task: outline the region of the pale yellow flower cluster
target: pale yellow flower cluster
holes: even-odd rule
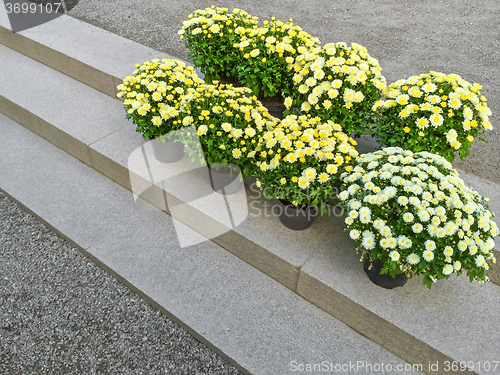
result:
[[[385,79],[381,74],[381,69],[377,60],[373,58],[367,53],[366,48],[354,43],[349,48],[344,42],[327,44],[320,49],[313,49],[297,57],[294,64],[290,64],[289,68],[295,71],[293,79],[298,91],[302,98],[308,98],[302,102],[301,111],[308,112],[313,107],[318,110],[322,108],[329,110],[335,101],[341,100],[346,108],[351,109],[354,103],[361,103],[367,95],[367,91],[374,89],[366,84],[371,83],[379,90],[385,89],[386,85]]]
[[[342,175],[345,186],[339,197],[350,210],[345,220],[350,230],[351,239],[360,241],[364,249],[385,261],[387,257],[398,265],[401,270],[410,274],[428,272],[436,279],[458,272],[464,267],[468,269],[476,268],[478,280],[484,281],[484,271],[489,269],[488,260],[494,263],[495,259],[492,251],[495,245],[494,237],[500,235],[492,214],[485,205],[485,200],[476,192],[467,187],[448,161],[440,156],[426,152],[415,153],[395,147],[360,156],[353,170]],[[422,261],[425,266],[418,266]]]
[[[405,80],[400,80],[388,86],[384,91],[387,99],[379,101],[373,106],[373,110],[380,110],[389,113],[405,122],[404,132],[409,133],[413,130],[421,137],[429,136],[429,134],[445,134],[449,145],[456,150],[460,149],[465,141],[471,142],[481,129],[489,130],[493,128],[489,118],[491,111],[487,105],[485,97],[480,95],[481,85],[469,83],[456,74],[447,74],[431,71],[430,73],[411,77]]]
[[[187,111],[181,103],[181,99],[185,94],[196,93],[195,87],[203,82],[197,76],[193,67],[189,66],[178,60],[164,59],[160,60],[155,59],[150,62],[146,62],[142,65],[137,64],[135,72],[131,76],[127,76],[118,87],[120,91],[117,96],[124,99],[124,105],[128,115],[133,118],[141,118],[148,119],[153,125],[158,127],[167,122],[172,126],[177,127],[189,125],[193,121],[187,115]]]
[[[214,36],[223,37],[224,35],[234,33],[235,29],[243,26],[251,28],[256,27],[259,18],[250,15],[246,12],[235,8],[232,13],[229,13],[227,8],[213,7],[202,10],[197,10],[194,15],[190,14],[189,16],[189,20],[183,22],[183,26],[178,33],[181,37],[182,40],[187,32],[194,35],[203,34],[208,38],[212,38]]]
[[[306,189],[314,186],[318,187],[328,181],[336,179],[336,175],[340,168],[359,155],[354,147],[355,141],[342,132],[342,128],[331,121],[323,122],[318,118],[310,118],[302,116],[289,115],[276,126],[262,135],[256,148],[256,165],[260,170],[259,179],[265,182],[266,186],[273,185],[273,180],[286,187],[291,186]]]
[[[288,65],[294,62],[294,57],[309,50],[307,49],[318,47],[320,43],[319,39],[312,36],[304,31],[298,26],[294,26],[292,20],[285,22],[277,20],[273,17],[271,21],[264,21],[264,26],[249,28],[240,27],[235,30],[235,33],[241,36],[240,42],[232,45],[244,53],[244,59],[257,58],[263,62],[275,56],[278,58],[285,58]]]

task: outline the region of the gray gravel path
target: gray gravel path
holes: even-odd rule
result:
[[[158,50],[186,59],[188,54],[177,34],[188,14],[199,8],[203,9],[212,5],[242,9],[262,19],[268,19],[272,16],[285,21],[291,18],[305,30],[318,37],[323,43],[343,41],[347,43],[356,42],[366,47],[372,56],[379,60],[388,82],[433,70],[445,73],[457,73],[468,81],[480,83],[484,86],[482,93],[486,96],[493,114],[491,121],[495,129],[486,133],[485,138],[489,143],[475,142],[467,159],[454,161],[455,167],[491,180],[500,184],[500,148],[498,144],[500,133],[500,2],[496,0],[284,0],[277,1],[251,0],[160,0],[152,2],[148,0],[81,0],[69,15]]]
[[[0,191],[0,375],[30,374],[114,374],[241,374],[238,370],[230,366],[218,355],[196,340],[184,330],[161,314],[89,260],[79,251],[51,231]]]

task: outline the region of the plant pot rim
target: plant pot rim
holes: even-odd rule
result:
[[[278,201],[285,206],[290,207],[292,207],[298,210],[307,210],[318,211],[313,207],[315,206],[309,205],[301,206],[295,205],[291,202],[283,199],[279,199],[278,197]]]

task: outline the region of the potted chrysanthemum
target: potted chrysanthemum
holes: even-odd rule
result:
[[[198,140],[201,145],[204,159],[209,166],[214,190],[218,191],[221,187],[225,187],[237,179],[240,183],[243,177],[249,175],[259,136],[265,129],[275,127],[277,119],[273,118],[255,97],[249,95],[251,90],[245,87],[235,87],[223,85],[218,86],[210,85],[200,85],[197,90],[198,95],[193,98],[191,104],[191,114],[194,119],[197,130]],[[225,188],[225,194],[232,192],[231,188]],[[236,171],[230,169],[233,165],[237,167]],[[235,182],[234,187],[243,186]]]
[[[253,93],[268,107],[278,109],[270,109],[271,113],[282,118],[281,114],[285,109],[283,105],[283,98],[291,93],[293,89],[292,77],[293,73],[288,69],[295,61],[296,57],[312,48],[317,48],[321,44],[318,39],[305,32],[298,26],[294,26],[291,19],[287,22],[282,22],[272,17],[272,21],[264,21],[264,26],[259,28],[255,26],[251,28],[239,27],[234,30],[242,38],[239,42],[234,44],[235,50],[240,53],[237,69],[239,81],[252,89]]]
[[[354,43],[348,46],[344,43],[328,43],[321,48],[313,49],[295,58],[294,62],[288,66],[293,74],[294,89],[285,100],[286,108],[295,108],[306,114],[319,117],[324,120],[329,119],[341,125],[346,133],[350,133],[355,130],[357,134],[369,133],[369,125],[373,122],[372,107],[381,97],[387,81],[381,74],[381,69],[377,60],[369,55],[366,48]]]
[[[493,254],[494,238],[499,232],[486,203],[485,199],[465,185],[449,162],[439,155],[426,152],[415,153],[397,147],[393,147],[360,156],[354,169],[342,174],[342,192],[338,195],[348,212],[345,220],[351,238],[361,243],[359,249],[365,259],[365,269],[373,282],[387,288],[397,287],[399,282],[416,275],[423,274],[423,282],[429,289],[434,281],[448,279],[453,272],[459,275],[466,270],[470,280],[487,281],[485,273],[496,260]]]
[[[484,140],[478,136],[486,130],[493,129],[489,118],[491,111],[487,105],[485,97],[480,94],[481,85],[469,83],[456,74],[448,75],[432,71],[430,73],[412,77],[392,83],[385,89],[386,100],[380,101],[375,104],[373,109],[378,112],[377,127],[377,134],[385,146],[397,146],[417,152],[426,151],[438,154],[446,158],[450,162],[454,160],[457,150],[462,159],[469,155],[469,149],[476,138]]]
[[[155,59],[150,62],[146,62],[142,65],[137,64],[135,72],[124,79],[123,83],[118,86],[119,92],[117,96],[123,98],[127,119],[132,119],[133,123],[137,126],[136,131],[142,134],[145,140],[152,140],[151,142],[155,156],[160,162],[173,162],[179,160],[183,155],[184,146],[181,141],[166,135],[193,123],[193,117],[189,115],[189,107],[178,104],[183,95],[196,92],[195,87],[204,81],[197,77],[193,67],[187,66],[179,60],[165,59],[160,60]]]
[[[236,29],[250,29],[257,26],[258,21],[257,17],[253,17],[243,10],[235,9],[231,12],[226,8],[212,6],[203,10],[198,10],[193,14],[189,14],[189,20],[183,22],[183,27],[179,32],[180,38],[184,40],[186,46],[189,52],[189,56],[193,59],[195,66],[200,67],[205,76],[205,80],[210,84],[215,80],[236,80],[238,75],[236,70],[239,60],[239,52],[233,48],[234,44],[239,42],[241,37],[239,33],[235,32]]]
[[[275,127],[263,133],[256,149],[254,174],[256,178],[257,186],[263,190],[266,197],[279,199],[281,209],[279,217],[282,223],[290,229],[300,230],[308,228],[312,223],[314,219],[336,192],[334,184],[342,171],[351,169],[350,161],[358,155],[353,146],[356,142],[345,134],[341,132],[342,128],[331,121],[322,122],[319,118],[298,117],[294,115],[289,115]]]

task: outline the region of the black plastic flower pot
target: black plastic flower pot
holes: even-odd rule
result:
[[[371,282],[383,288],[388,289],[392,289],[398,287],[404,286],[408,280],[406,274],[399,274],[394,277],[387,274],[380,274],[381,269],[384,267],[384,263],[379,259],[374,260],[371,270],[369,268],[371,261],[367,256],[364,261],[364,270],[368,276]]]
[[[280,211],[279,212],[279,218],[282,224],[286,227],[293,230],[304,230],[310,227],[318,214],[318,211],[308,206],[306,207],[300,207],[296,206],[289,202],[283,200],[279,200]]]
[[[266,107],[270,115],[277,118],[282,120],[284,118],[283,113],[286,109],[286,108],[283,103],[279,101],[275,98],[271,99],[260,99],[261,102],[264,107]]]
[[[157,160],[164,163],[171,163],[179,161],[183,157],[184,153],[184,144],[180,142],[175,142],[167,141],[163,142],[157,138],[152,140],[151,143],[153,150],[154,155]]]
[[[209,165],[209,170],[210,182],[213,190],[218,193],[226,195],[231,195],[236,193],[242,189],[243,185],[243,180],[241,175],[241,171],[237,168],[229,166],[225,166],[221,165],[217,166],[213,165]]]

